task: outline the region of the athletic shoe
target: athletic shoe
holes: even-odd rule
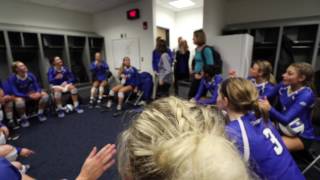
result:
[[[65,117],[65,115],[64,110],[60,109],[59,111],[58,109],[58,117],[61,118]]]
[[[110,100],[109,99],[106,105],[106,108],[109,108],[107,109],[111,108],[112,104],[112,101]]]
[[[76,108],[75,106],[75,111],[79,114],[83,113],[85,111],[78,106]]]
[[[14,141],[20,138],[20,135],[19,134],[11,133],[8,138],[9,141]]]
[[[91,110],[94,106],[94,99],[90,99],[89,103],[89,107]]]
[[[29,123],[28,119],[24,118],[22,118],[20,122],[20,125],[25,128],[30,126],[30,121]]]
[[[47,120],[47,117],[43,114],[45,113],[40,113],[42,114],[38,114],[38,120],[41,122],[43,122]]]
[[[117,111],[121,111],[122,110],[122,106],[121,105],[117,105],[116,109]]]
[[[98,98],[97,103],[95,107],[97,108],[101,108],[101,105],[102,101],[103,100],[99,99]]]

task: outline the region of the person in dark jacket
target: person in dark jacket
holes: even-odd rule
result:
[[[178,81],[185,80],[189,80],[190,73],[189,70],[189,63],[190,53],[187,42],[186,40],[180,40],[179,43],[179,48],[176,52],[176,55],[174,67],[174,81],[175,93],[177,96],[178,92]]]

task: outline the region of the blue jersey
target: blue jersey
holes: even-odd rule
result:
[[[220,74],[219,75],[215,75],[213,79],[210,81],[208,81],[203,77],[200,83],[200,85],[197,92],[196,96],[193,98],[195,99],[197,103],[206,105],[211,104],[215,104],[218,96],[218,91],[220,83],[224,80]],[[204,91],[205,91],[208,90],[211,94],[211,98],[207,99],[201,99],[201,95],[202,95]]]
[[[21,180],[21,175],[17,168],[16,168],[6,159],[2,157],[0,157],[0,179],[3,180]]]
[[[257,119],[253,113],[249,113],[236,120],[232,121],[226,125],[226,132],[230,139],[233,140],[246,161],[249,162],[250,166],[254,172],[258,175],[263,179],[274,180],[287,179],[294,180],[298,180],[305,179],[291,156],[282,140],[280,134],[276,131],[271,122],[265,122],[261,119]]]
[[[75,83],[75,79],[73,74],[68,68],[63,66],[60,70],[59,70],[52,66],[53,67],[50,67],[47,74],[49,83],[51,85],[60,85],[65,82],[70,83]],[[56,77],[58,74],[62,74],[62,78],[60,79],[56,79]]]
[[[131,66],[129,68],[125,67],[123,73],[126,77],[126,81],[125,86],[128,85],[134,86],[135,87],[139,85],[139,78],[138,71],[135,67]]]
[[[277,121],[286,126],[288,125],[292,128],[301,128],[297,135],[303,138],[310,139],[317,139],[314,133],[314,130],[312,124],[311,114],[313,105],[315,101],[315,97],[313,91],[308,87],[303,87],[293,92],[290,92],[290,86],[286,86],[280,83],[278,94],[282,109],[281,111],[277,111],[273,106],[270,111],[270,116]]]
[[[162,53],[160,51],[156,50],[154,50],[152,56],[152,66],[154,71],[159,72],[159,64]],[[168,48],[167,52],[170,58],[170,64],[174,63],[173,62],[173,54],[171,50],[169,49]]]
[[[97,62],[96,61],[92,62],[90,66],[90,70],[93,75],[94,79],[100,81],[106,80],[108,78],[106,77],[108,70],[109,72],[109,68],[107,64],[107,62],[106,64],[103,60],[100,64],[95,63]]]
[[[256,87],[258,91],[260,98],[267,97],[269,100],[272,99],[272,94],[275,87],[275,85],[267,81],[268,82],[257,83],[255,79],[255,78],[250,77],[246,78],[251,81],[252,81],[252,82]]]
[[[27,96],[31,93],[37,92],[41,92],[41,89],[39,84],[36,78],[32,73],[28,72],[25,78],[18,77],[18,76],[14,74],[10,76],[8,80],[8,84],[10,85],[10,90],[12,94],[13,95],[19,97],[29,97]]]

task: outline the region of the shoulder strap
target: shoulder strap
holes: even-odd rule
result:
[[[247,163],[249,161],[250,153],[250,148],[249,143],[248,136],[245,129],[244,124],[241,118],[240,117],[237,121],[239,124],[241,130],[241,134],[243,142],[243,146],[244,158]]]
[[[204,53],[205,49],[209,46],[206,45],[202,48],[201,53],[203,63],[204,67],[207,63],[206,58]]]

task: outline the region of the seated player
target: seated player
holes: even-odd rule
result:
[[[57,107],[58,115],[59,118],[63,118],[65,115],[62,105],[62,94],[65,93],[70,92],[74,107],[75,111],[80,114],[81,113],[83,113],[83,109],[80,108],[78,98],[78,91],[75,85],[74,86],[75,79],[73,73],[65,66],[64,65],[62,60],[59,56],[55,56],[53,60],[52,65],[49,69],[47,74],[48,76],[48,80],[51,87],[51,89],[54,95],[55,101]]]
[[[12,70],[14,73],[9,77],[8,82],[10,86],[10,90],[14,97],[15,107],[21,120],[20,121],[22,127],[29,127],[30,125],[28,118],[26,114],[26,101],[38,101],[38,118],[41,123],[47,120],[47,118],[44,113],[44,110],[47,104],[48,100],[48,94],[41,89],[37,79],[32,73],[28,71],[28,69],[24,63],[20,61],[17,61],[12,64]]]
[[[134,116],[128,128],[120,136],[118,144],[118,169],[122,179],[149,180],[190,180],[216,180],[247,180],[252,179],[245,163],[232,143],[228,141],[224,134],[223,125],[223,116],[215,109],[198,105],[173,97],[168,98],[163,98],[153,102],[145,108],[141,114]]]
[[[193,99],[197,104],[208,105],[216,104],[218,93],[219,86],[223,80],[221,75],[219,74],[215,74],[213,66],[208,65],[203,68],[203,71],[204,75],[201,80],[200,85],[197,92],[196,96]],[[202,97],[208,90],[211,94],[211,97],[209,98],[202,98]]]
[[[100,52],[96,52],[98,53],[95,53],[95,61],[91,63],[90,68],[92,74],[93,84],[91,90],[90,101],[89,103],[92,108],[98,93],[97,107],[100,107],[105,89],[105,87],[107,84],[107,73],[109,70],[109,68],[107,64],[101,57],[101,53]]]
[[[311,65],[307,63],[294,63],[289,66],[286,71],[283,75],[283,80],[275,89],[273,95],[277,95],[279,99],[281,106],[281,110],[277,110],[277,109],[271,106],[267,99],[260,101],[260,105],[263,109],[267,110],[270,114],[271,118],[279,123],[279,127],[281,131],[284,135],[282,137],[287,148],[292,151],[297,151],[305,149],[309,149],[313,142],[319,140],[319,137],[316,137],[313,126],[311,116],[312,108],[315,102],[315,96],[311,88],[309,87],[312,81],[313,77],[313,69]]]
[[[136,90],[136,89],[138,85],[138,73],[137,69],[130,64],[130,59],[129,57],[125,57],[124,56],[122,65],[120,68],[118,74],[119,75],[121,80],[121,84],[117,85],[110,90],[109,95],[109,99],[106,106],[108,109],[111,108],[112,104],[112,100],[116,92],[117,94],[118,92],[118,100],[117,111],[121,111],[125,95],[125,93],[127,93]]]
[[[9,95],[7,89],[4,84],[3,85],[0,79],[0,120],[1,122],[4,118],[4,115],[2,109],[3,106],[5,111],[6,117],[8,120],[8,124],[15,126],[15,123],[13,119],[13,100],[14,100],[13,96]]]
[[[301,180],[305,179],[284,144],[279,133],[273,126],[273,125],[269,119],[267,111],[260,111],[260,108],[258,104],[259,99],[259,95],[255,86],[248,80],[241,78],[229,78],[222,83],[220,89],[217,105],[221,109],[226,111],[228,118],[226,121],[226,133],[232,141],[234,141],[239,151],[243,156],[244,160],[248,162],[252,170],[262,179],[274,180],[289,179]]]
[[[252,81],[255,85],[258,91],[261,98],[264,97],[270,98],[270,94],[272,93],[276,82],[272,74],[272,67],[269,61],[263,61],[257,60],[259,61],[254,62],[253,66],[251,67],[249,72],[250,74],[248,79]]]

